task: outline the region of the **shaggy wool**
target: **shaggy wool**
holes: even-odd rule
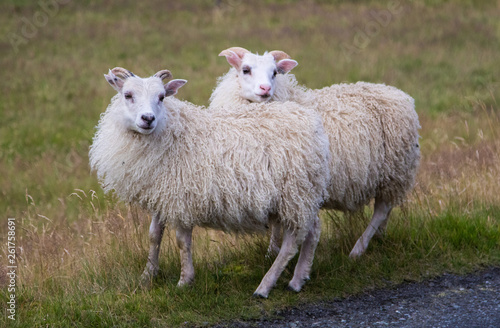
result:
[[[231,232],[251,233],[265,230],[270,220],[276,218],[284,225],[296,231],[299,239],[303,239],[327,194],[327,185],[329,180],[329,143],[318,114],[295,103],[266,105],[252,104],[251,110],[228,108],[213,112],[170,97],[164,100],[166,114],[153,133],[144,135],[126,129],[121,123],[122,97],[116,95],[102,115],[89,154],[91,168],[96,171],[104,190],[108,192],[113,191],[124,201],[137,203],[155,213],[161,213],[161,220],[170,226],[187,228],[198,226],[220,229]]]

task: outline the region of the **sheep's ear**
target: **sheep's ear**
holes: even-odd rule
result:
[[[109,84],[113,87],[116,91],[121,92],[122,89],[124,84],[124,81],[116,76],[115,73],[114,75],[110,69],[108,74],[104,74],[104,76]]]
[[[176,94],[179,88],[181,88],[186,82],[187,84],[187,80],[180,79],[176,79],[171,81],[170,81],[166,84],[164,86],[166,93],[165,95],[166,97],[171,96]]]
[[[298,65],[298,62],[294,60],[290,59],[281,59],[277,64],[277,68],[279,73],[281,74],[285,74],[292,70],[292,69]]]
[[[242,61],[242,56],[241,58],[238,54],[231,50],[228,49],[223,51],[218,55],[221,56],[225,56],[229,64],[238,70],[240,69]]]

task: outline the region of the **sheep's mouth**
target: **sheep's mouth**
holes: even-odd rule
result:
[[[271,97],[271,95],[267,93],[267,94],[258,95],[261,99],[265,100]]]
[[[137,125],[137,129],[136,131],[142,134],[149,134],[153,132],[155,128],[155,126],[151,125]]]

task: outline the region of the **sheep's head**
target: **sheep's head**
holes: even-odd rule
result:
[[[109,84],[117,91],[122,99],[124,106],[123,124],[125,124],[126,128],[142,134],[149,134],[153,132],[157,126],[157,123],[165,116],[165,110],[163,102],[164,98],[176,94],[178,89],[188,81],[179,79],[169,81],[164,86],[163,81],[173,78],[169,70],[162,70],[148,78],[140,78],[124,68],[116,67],[104,75]]]
[[[277,74],[286,74],[299,64],[296,61],[291,59],[287,54],[282,51],[272,51],[263,55],[259,55],[253,54],[249,51],[243,48],[238,47],[234,47],[222,51],[218,56],[225,56],[229,64],[237,70],[238,74],[238,81],[240,85],[240,96],[252,102],[265,102],[271,99],[274,93],[276,83],[275,78]]]

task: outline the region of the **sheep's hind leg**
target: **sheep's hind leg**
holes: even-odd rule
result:
[[[385,229],[389,215],[392,209],[392,206],[386,202],[376,198],[374,208],[374,213],[370,223],[367,228],[362,235],[357,241],[349,256],[351,258],[356,258],[362,255],[366,250],[370,241],[375,234],[381,229]]]
[[[269,293],[272,288],[276,283],[283,270],[284,270],[290,259],[294,257],[297,252],[298,248],[297,243],[297,239],[294,233],[288,229],[285,229],[283,237],[282,245],[279,253],[273,264],[269,270],[266,274],[258,287],[254,293],[254,296],[263,298],[267,298]]]
[[[180,279],[177,285],[179,287],[191,284],[194,280],[194,268],[192,260],[192,254],[191,250],[192,242],[192,228],[187,229],[183,228],[178,228],[176,231],[176,236],[177,244],[180,249],[181,268],[181,272]]]
[[[299,292],[306,281],[307,281],[311,278],[309,276],[314,258],[314,254],[320,238],[321,230],[321,225],[320,220],[317,215],[302,245],[298,261],[295,268],[294,275],[288,286],[289,289],[296,292]]]
[[[165,226],[160,221],[160,214],[155,214],[152,218],[151,224],[149,230],[150,247],[147,264],[145,269],[141,277],[141,281],[143,285],[147,285],[151,283],[152,279],[158,274],[159,268],[159,254],[161,242]]]
[[[276,222],[271,222],[270,225],[271,234],[269,246],[267,252],[266,257],[270,258],[274,257],[279,253],[280,249],[279,242],[281,238],[281,226],[280,224]]]

